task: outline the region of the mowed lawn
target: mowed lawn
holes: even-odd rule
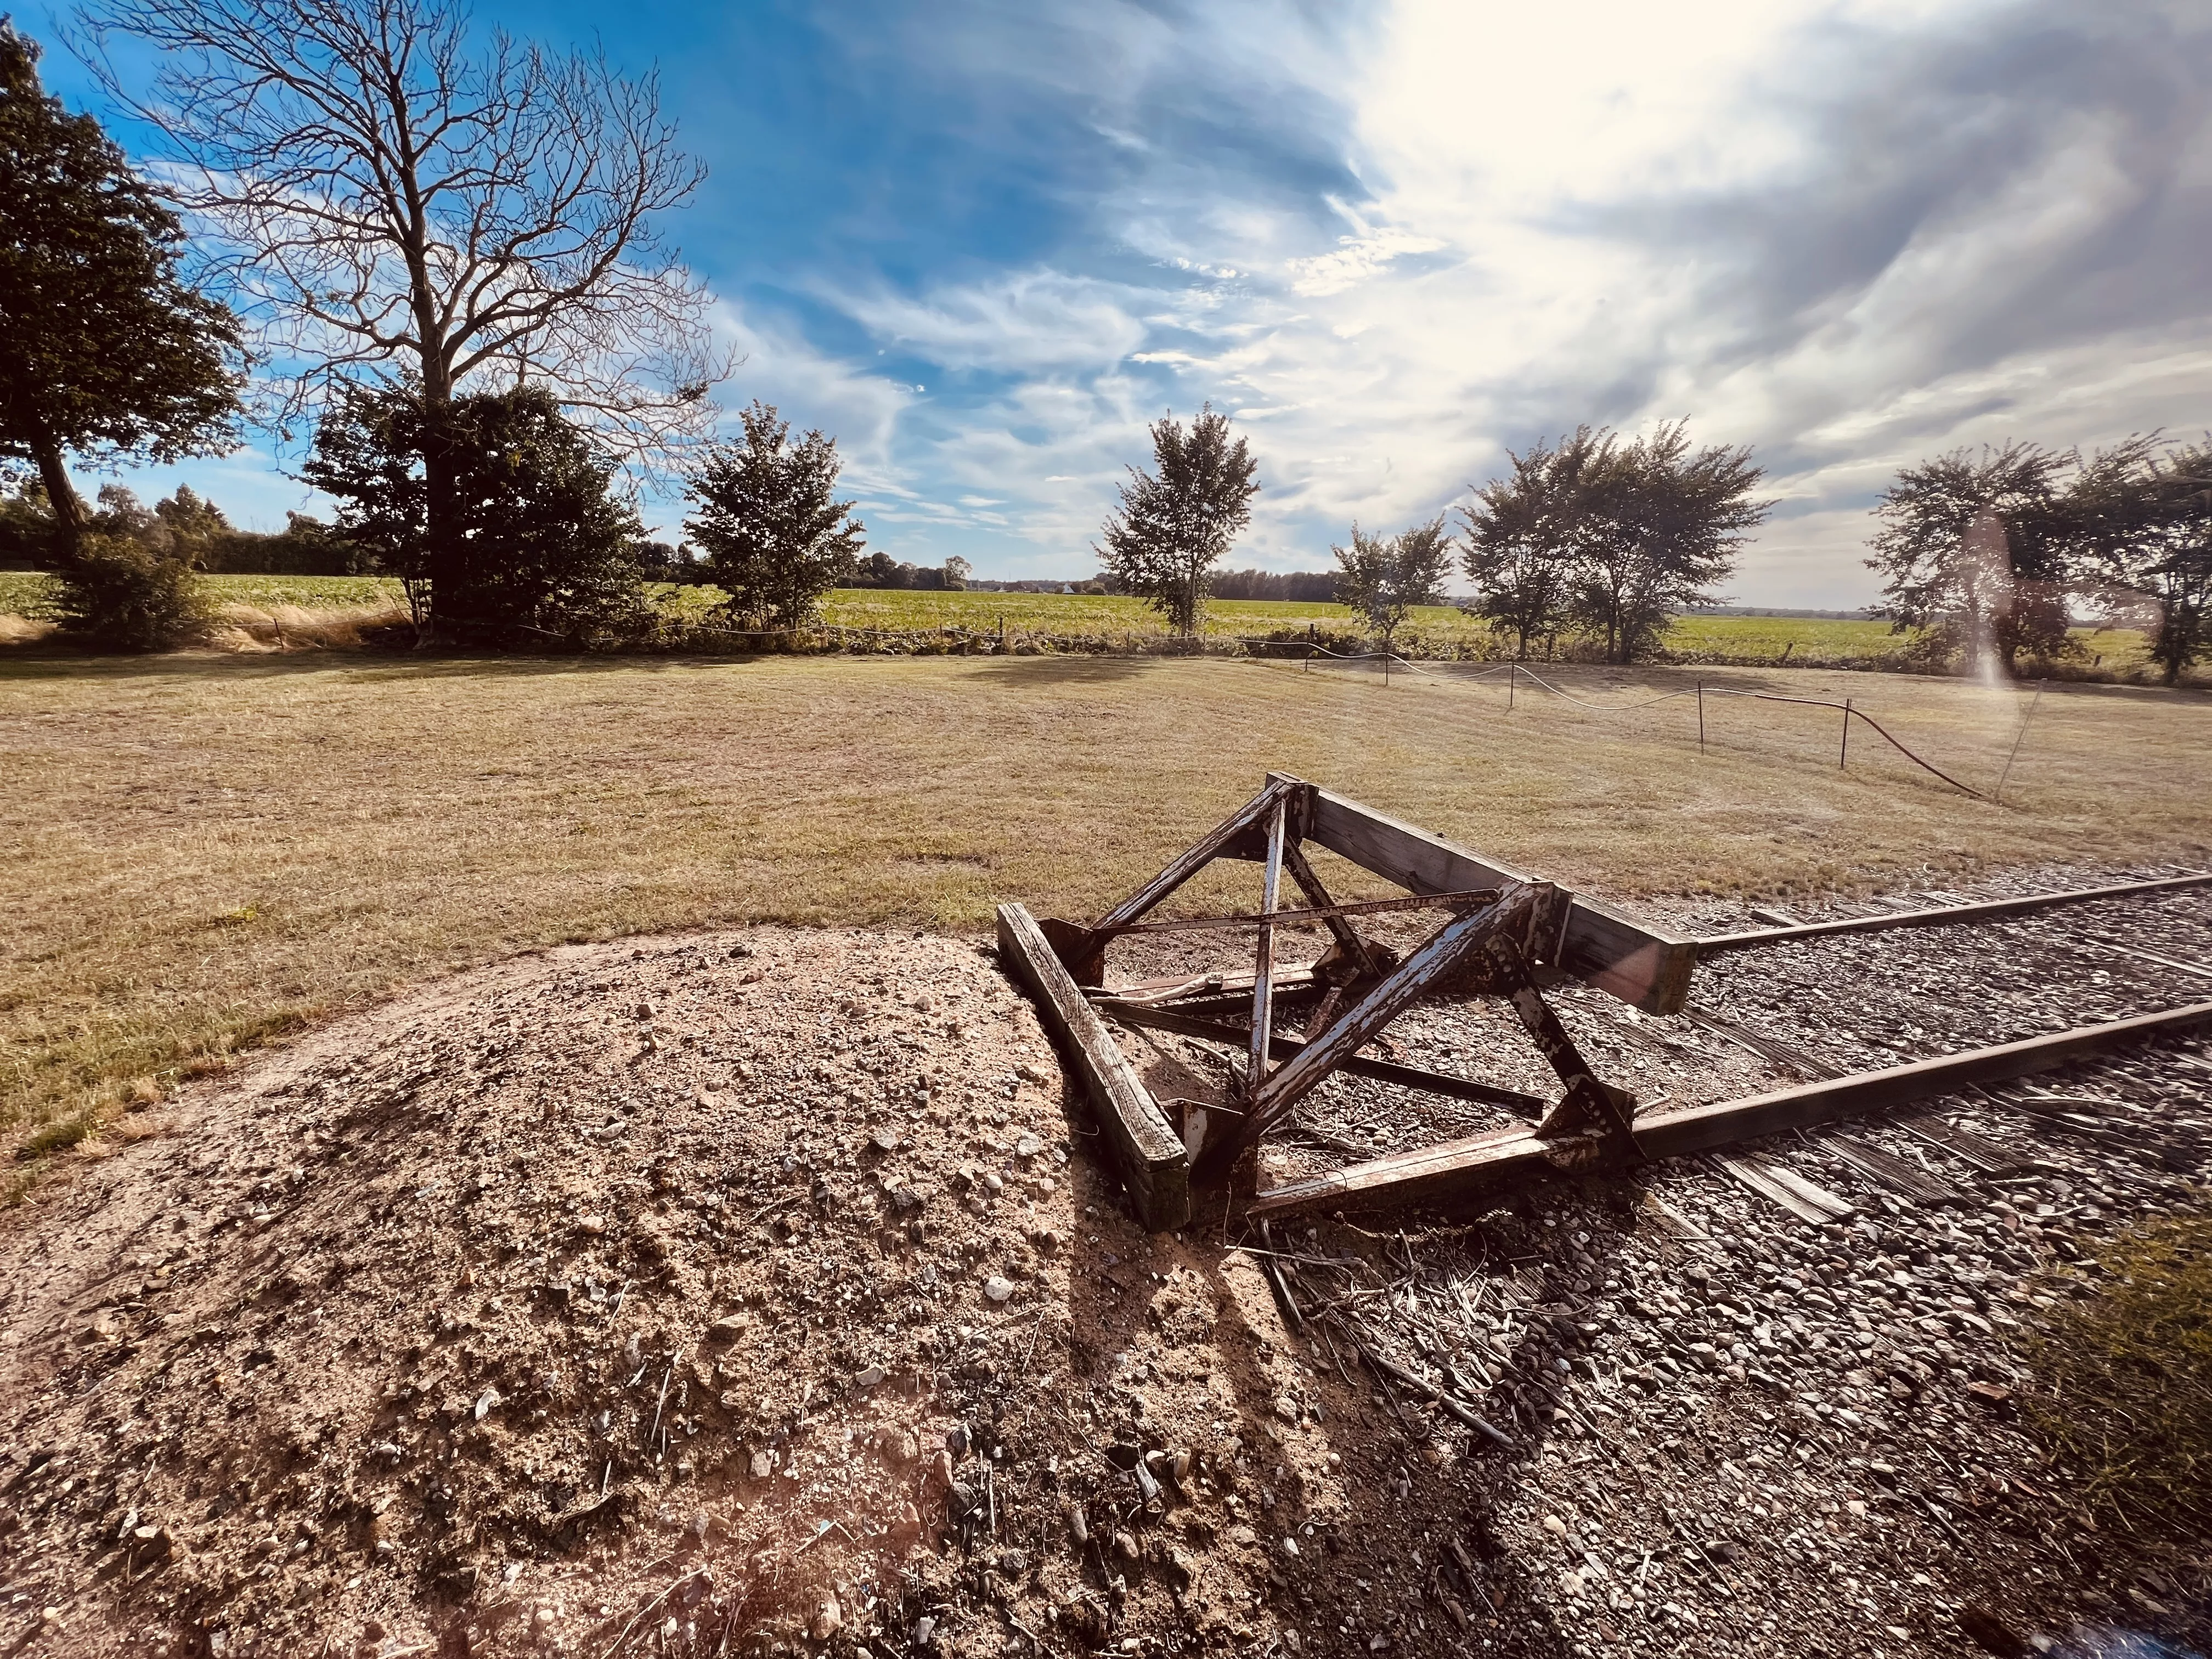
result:
[[[2197,694],[2058,686],[2045,693],[2002,805],[1966,798],[1854,733],[1850,771],[1838,772],[1833,711],[1708,696],[1708,752],[1698,752],[1694,699],[1601,714],[1498,679],[1396,678],[1252,662],[1120,658],[410,660],[195,655],[133,660],[0,659],[7,831],[4,1132],[22,1153],[69,1146],[162,1081],[345,1006],[441,970],[560,941],[759,920],[980,930],[1006,897],[1068,915],[1096,915],[1281,768],[1322,781],[1564,882],[1623,898],[1705,890],[1759,894],[1918,884],[1995,864],[2204,859],[2212,796],[2212,702]],[[1706,670],[1707,685],[1853,697],[1932,760],[1985,789],[2016,734],[2027,694],[1904,676]],[[1622,704],[1693,682],[1686,672],[1564,671],[1550,678],[1584,700]],[[1250,899],[1248,868],[1202,899]]]

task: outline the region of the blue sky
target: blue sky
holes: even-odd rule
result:
[[[1146,458],[1146,422],[1208,402],[1233,414],[1261,462],[1262,496],[1234,564],[1322,568],[1353,521],[1393,530],[1455,505],[1513,448],[1587,420],[1627,428],[1685,415],[1701,440],[1754,445],[1779,503],[1732,588],[1744,604],[1846,605],[1873,596],[1860,560],[1869,504],[1899,465],[1952,447],[2018,437],[2088,446],[2157,426],[2194,436],[2212,414],[2212,11],[2197,3],[1873,0],[1636,4],[1126,4],[1110,1],[627,7],[571,1],[479,8],[478,18],[558,45],[593,40],[630,69],[659,64],[669,106],[710,178],[666,231],[716,296],[715,324],[746,357],[721,396],[732,409],[756,395],[839,437],[873,545],[918,563],[962,555],[987,576],[1081,576],[1123,464]],[[249,523],[273,528],[308,495],[261,449],[130,480],[149,495],[185,477]],[[47,79],[76,104],[91,101],[84,74],[54,49]]]

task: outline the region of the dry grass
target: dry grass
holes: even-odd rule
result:
[[[2080,1500],[2102,1523],[2154,1540],[2177,1532],[2193,1538],[2212,1509],[2212,1214],[2197,1212],[2149,1222],[2104,1255],[2101,1266],[2117,1279],[2089,1303],[2064,1305],[2053,1315],[2034,1352],[2039,1385],[2027,1402],[2030,1418],[2066,1467]]]
[[[163,1079],[434,970],[559,941],[753,920],[974,929],[1007,896],[1074,915],[1103,908],[1279,768],[1320,780],[1566,882],[1617,895],[1867,887],[2006,863],[2203,858],[2212,780],[2212,703],[2195,695],[2055,687],[2044,697],[2002,806],[1962,798],[1853,738],[1852,771],[1838,774],[1830,712],[1709,698],[1710,753],[1699,756],[1690,701],[1610,718],[1521,691],[1510,714],[1500,684],[1372,678],[1257,664],[1127,659],[403,661],[198,655],[127,661],[36,659],[0,662],[10,860],[6,874],[5,1123],[20,1149],[68,1146]],[[2001,767],[2025,698],[1954,681],[1705,670],[1707,684],[1856,697],[1933,758],[1986,784]],[[1571,685],[1601,699],[1674,680],[1582,674]]]

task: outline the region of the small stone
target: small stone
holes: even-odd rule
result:
[[[887,1153],[896,1150],[900,1143],[900,1138],[895,1130],[889,1126],[876,1127],[869,1139],[878,1151]]]
[[[1295,1537],[1285,1536],[1282,1541],[1282,1551],[1285,1555],[1296,1559],[1302,1553]]]
[[[826,1642],[842,1627],[842,1607],[836,1596],[832,1594],[825,1596],[817,1606],[809,1624],[809,1633],[817,1642]]]
[[[1035,1134],[1024,1133],[1018,1138],[1016,1147],[1016,1155],[1024,1159],[1029,1159],[1036,1156],[1042,1149],[1042,1141]]]
[[[772,1474],[774,1467],[773,1454],[764,1449],[752,1452],[749,1462],[749,1473],[754,1480],[765,1480]]]
[[[1230,1534],[1232,1541],[1241,1546],[1249,1546],[1256,1542],[1257,1534],[1255,1529],[1249,1525],[1240,1523],[1231,1528]]]
[[[956,1462],[966,1458],[970,1444],[969,1434],[965,1424],[957,1424],[945,1434],[945,1449],[948,1455]]]
[[[1286,1422],[1296,1424],[1299,1420],[1301,1415],[1297,1404],[1288,1394],[1276,1396],[1273,1403],[1273,1408],[1277,1415]]]
[[[1115,1532],[1113,1546],[1117,1555],[1126,1561],[1133,1563],[1139,1559],[1139,1548],[1133,1536],[1126,1530]]]
[[[745,1328],[745,1322],[741,1316],[731,1315],[716,1320],[710,1323],[705,1334],[708,1341],[719,1345],[726,1345],[734,1341],[742,1334]]]
[[[994,1303],[1004,1303],[1012,1296],[1015,1288],[1012,1282],[1000,1275],[994,1274],[986,1279],[983,1288],[984,1296]]]
[[[861,1389],[872,1389],[883,1382],[886,1374],[883,1366],[872,1364],[855,1375],[853,1380],[853,1386]]]
[[[1023,1061],[1014,1068],[1017,1078],[1024,1081],[1041,1085],[1047,1081],[1046,1073],[1033,1064]]]
[[[936,1620],[932,1616],[926,1615],[917,1620],[912,1635],[914,1644],[918,1647],[925,1647],[930,1644],[936,1626]]]
[[[911,1432],[902,1430],[890,1436],[885,1443],[885,1449],[892,1461],[901,1465],[910,1464],[920,1454],[920,1447],[915,1437]]]
[[[473,1403],[472,1416],[474,1420],[482,1421],[489,1413],[501,1403],[501,1397],[494,1387],[487,1387]]]
[[[606,1225],[605,1218],[595,1213],[586,1213],[577,1218],[575,1224],[578,1231],[587,1236],[599,1236],[605,1232]]]
[[[1546,1530],[1564,1540],[1568,1536],[1568,1528],[1565,1522],[1556,1515],[1547,1515],[1544,1519],[1542,1524]]]

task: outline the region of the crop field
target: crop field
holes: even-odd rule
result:
[[[843,589],[832,592],[823,606],[823,620],[832,627],[902,634],[949,629],[995,635],[1002,626],[1012,635],[1112,645],[1164,637],[1163,619],[1140,600],[1121,596]],[[1778,617],[1678,617],[1664,642],[1668,652],[1690,659],[1811,664],[1874,663],[1901,657],[1909,642],[1883,622]],[[382,577],[220,575],[203,578],[216,601],[265,610],[283,605],[311,611],[397,605],[404,602],[398,580]],[[1208,640],[1258,639],[1316,628],[1341,640],[1361,630],[1349,607],[1327,603],[1216,600],[1201,629]],[[1406,655],[1503,657],[1486,626],[1452,605],[1418,607],[1399,643]],[[2142,666],[2148,643],[2136,632],[2077,629],[2085,662],[2122,675]],[[33,572],[0,572],[0,614],[38,615],[47,579]],[[655,599],[670,614],[702,621],[722,596],[716,588],[668,585],[656,587]]]
[[[194,654],[126,660],[0,654],[0,770],[9,842],[0,948],[14,970],[0,1012],[0,1124],[19,1150],[55,1150],[81,1140],[167,1079],[439,970],[559,942],[750,921],[981,929],[1002,898],[1089,915],[1138,883],[1279,767],[1318,780],[1561,880],[1623,898],[1699,891],[1761,894],[1905,884],[2000,864],[2205,858],[2212,780],[2212,708],[2200,695],[2054,684],[2042,698],[2002,806],[1948,789],[1861,735],[1839,773],[1833,712],[1707,696],[1710,748],[1701,755],[1690,698],[1610,714],[1492,680],[1237,661],[1119,657],[434,660]],[[1618,707],[1689,684],[1854,697],[1930,758],[1986,791],[2019,730],[2028,694],[1919,677],[1720,669],[1612,672],[1564,668],[1547,677],[1587,702]]]
[[[398,580],[386,577],[319,576],[243,574],[204,576],[200,580],[217,604],[241,604],[262,609],[281,605],[307,610],[337,610],[404,603]],[[48,584],[47,577],[34,572],[0,571],[0,614],[37,615]]]

